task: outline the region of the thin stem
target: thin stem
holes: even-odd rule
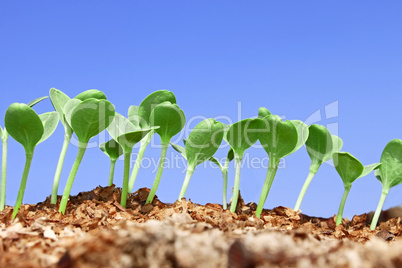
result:
[[[71,170],[66,184],[62,198],[60,203],[59,212],[65,214],[66,207],[74,180],[81,162],[83,157],[85,153],[87,144],[85,143],[81,143],[80,141],[77,156]]]
[[[371,230],[375,230],[376,227],[385,201],[389,191],[389,189],[383,187],[380,199],[376,210],[371,223],[370,228]]]
[[[273,157],[269,157],[269,164],[267,173],[263,188],[261,194],[259,202],[256,211],[256,215],[259,219],[261,214],[270,189],[277,171],[279,164],[279,160],[277,160]]]
[[[321,164],[314,163],[312,162],[310,166],[309,173],[307,178],[303,186],[299,195],[294,209],[295,211],[299,210],[303,199],[308,188],[313,178],[317,172]]]
[[[129,191],[132,192],[137,176],[138,172],[140,168],[141,164],[144,154],[146,148],[150,142],[153,134],[154,132],[152,131],[149,133],[141,140],[140,145],[139,151],[131,174],[129,182]]]
[[[240,176],[241,163],[242,157],[235,155],[235,179],[233,193],[231,204],[230,211],[234,213],[236,209],[239,195]]]
[[[22,178],[16,202],[14,208],[12,218],[13,219],[15,218],[17,214],[22,203],[23,198],[26,186],[27,179],[28,175],[32,160],[33,155],[33,151],[31,152],[26,152],[26,160]]]
[[[351,185],[345,185],[345,187],[341,202],[339,208],[336,220],[336,225],[339,225],[342,221],[343,214],[344,208],[346,201],[347,198],[351,188]]]
[[[180,194],[178,200],[180,201],[183,197],[184,199],[185,195],[189,182],[194,171],[194,167],[193,167],[189,165],[187,168],[185,179],[182,186]]]
[[[116,160],[112,160],[112,158],[110,162],[110,166],[109,177],[108,186],[111,186],[113,183],[115,170]]]
[[[222,170],[223,180],[223,201],[222,205],[224,210],[228,209],[227,208],[227,193],[228,169],[229,162],[227,158],[224,166]]]
[[[131,150],[130,152],[124,153],[124,167],[123,184],[121,198],[121,203],[120,201],[121,206],[126,207],[127,196],[128,192],[128,185],[130,168]]]
[[[55,174],[52,188],[51,203],[51,204],[55,204],[57,203],[57,199],[59,182],[64,162],[66,154],[72,135],[72,131],[73,130],[65,128],[65,133],[64,140],[61,152],[59,158]]]
[[[5,206],[6,194],[6,182],[7,166],[7,162],[8,138],[9,134],[7,133],[5,129],[3,131],[3,136],[1,137],[2,143],[2,163],[1,180],[1,184],[0,203],[0,211],[4,210]]]
[[[152,188],[150,192],[146,201],[146,204],[151,203],[152,203],[153,200],[160,181],[162,174],[166,156],[167,151],[169,144],[170,143],[162,143],[161,157],[160,157],[158,169]]]

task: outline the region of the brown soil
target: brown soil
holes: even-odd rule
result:
[[[222,209],[222,205],[214,204],[199,205],[183,199],[172,204],[165,204],[156,199],[152,204],[144,205],[149,190],[144,188],[129,196],[126,209],[119,205],[121,190],[111,187],[99,187],[89,192],[84,192],[70,199],[65,216],[58,212],[57,206],[51,205],[49,199],[36,205],[23,205],[15,221],[11,221],[12,207],[7,207],[0,215],[1,228],[0,267],[402,267],[402,228],[399,210],[395,209],[385,212],[380,224],[374,232],[369,229],[370,214],[354,216],[351,221],[345,219],[341,225],[335,226],[334,218],[323,218],[311,217],[284,207],[278,207],[271,210],[264,210],[260,220],[254,216],[256,203],[245,204],[240,197],[236,214]]]

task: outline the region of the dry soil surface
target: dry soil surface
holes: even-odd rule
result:
[[[12,207],[7,207],[0,215],[1,230],[0,267],[209,267],[373,267],[402,267],[402,228],[399,208],[384,212],[380,223],[375,231],[370,231],[368,224],[372,215],[368,214],[358,215],[351,220],[344,220],[341,225],[335,226],[334,218],[320,218],[307,216],[284,206],[264,211],[260,219],[254,216],[256,203],[245,204],[240,198],[236,214],[222,209],[222,205],[214,204],[199,205],[183,199],[172,204],[164,204],[156,198],[152,204],[144,205],[149,191],[144,188],[129,196],[126,209],[119,205],[121,190],[112,186],[110,187],[99,187],[89,192],[84,192],[71,198],[65,216],[58,212],[58,206],[50,204],[49,199],[36,205],[23,205],[16,219],[11,221]]]

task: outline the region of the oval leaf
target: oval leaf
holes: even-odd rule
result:
[[[297,145],[296,146],[290,154],[291,154],[300,149],[305,143],[308,138],[309,134],[309,130],[307,125],[303,122],[299,120],[290,120],[295,127],[297,131],[298,137]]]
[[[364,170],[364,168],[361,162],[348,152],[336,152],[333,156],[333,160],[335,168],[343,181],[344,185],[351,185],[356,179],[360,177]]]
[[[364,166],[364,169],[362,173],[359,177],[360,178],[365,176],[372,172],[374,170],[378,169],[381,164],[379,163],[375,163],[370,165]]]
[[[221,144],[222,142],[224,132],[223,125],[219,122],[213,119],[206,119],[197,124],[190,134],[188,138],[185,146],[186,154],[189,165],[195,167],[200,164],[206,161],[213,156]]]
[[[402,183],[402,140],[398,139],[394,139],[389,142],[384,149],[381,158],[381,162],[380,160],[381,165],[379,169],[380,171],[380,180],[385,188],[389,189],[401,183]]]
[[[152,111],[150,117],[150,122],[151,126],[156,127],[160,127],[154,131],[160,135],[162,143],[167,144],[170,142],[171,138],[177,134],[181,131],[185,124],[185,117],[184,112],[180,109],[178,105],[169,103],[170,102],[166,102],[156,106]]]
[[[92,98],[100,100],[107,100],[106,95],[101,91],[94,89],[89,89],[91,90],[87,90],[79,94],[75,97],[73,98],[83,101]]]
[[[137,128],[140,128],[140,121],[139,117],[138,112],[139,107],[133,105],[129,107],[128,114],[128,118],[133,125]]]
[[[106,100],[91,99],[87,99],[76,106],[73,111],[71,115],[71,126],[78,138],[81,143],[87,143],[89,139],[95,136],[105,129],[113,121],[115,112],[114,106],[110,102]]]
[[[116,161],[123,153],[123,150],[121,146],[113,139],[112,139],[108,141],[108,142],[100,144],[99,146],[102,151],[107,155],[109,156],[109,157],[112,161]]]
[[[245,119],[235,123],[231,125],[227,133],[227,140],[229,144],[234,151],[237,156],[242,157],[246,149],[252,146],[258,139],[261,119]]]
[[[328,160],[332,159],[334,153],[337,152],[341,151],[342,147],[343,147],[343,143],[342,139],[335,135],[331,135],[332,141],[332,152],[328,154],[326,154],[323,158],[323,162],[330,161]]]
[[[54,108],[58,113],[59,114],[59,118],[61,122],[65,128],[70,128],[70,126],[67,122],[65,118],[65,113],[63,109],[66,104],[70,99],[66,94],[59,90],[54,88],[51,88],[49,92],[50,99]]]
[[[35,106],[36,104],[48,98],[48,96],[43,96],[45,97],[40,97],[33,100],[28,103],[27,105],[31,107]]]
[[[42,122],[44,128],[44,132],[38,144],[44,141],[52,135],[56,129],[59,121],[59,116],[58,112],[54,111],[55,112],[49,112],[39,115],[40,118]]]
[[[178,152],[187,160],[185,148],[179,145],[172,143],[170,143],[174,150],[176,150]]]
[[[306,148],[309,155],[312,161],[316,162],[321,164],[324,160],[331,159],[332,155],[333,148],[332,141],[332,137],[328,129],[320,125],[314,124],[309,126],[309,136],[306,142]],[[328,154],[330,158],[328,158]]]
[[[32,153],[35,147],[40,140],[44,132],[43,124],[41,120],[34,110],[29,106],[25,104],[19,103],[12,103],[8,108],[5,115],[5,126],[8,132],[17,142],[21,143],[24,147],[26,152]]]
[[[64,120],[68,125],[71,129],[71,117],[72,113],[77,106],[81,103],[82,103],[82,101],[78,99],[70,99],[64,106],[63,108],[64,114],[63,113]]]
[[[296,147],[298,142],[298,135],[297,130],[293,123],[287,120],[283,121],[279,116],[275,115],[269,115],[261,120],[261,132],[259,136],[259,139],[264,149],[268,154],[270,158],[279,159],[285,156],[290,154]]]
[[[160,90],[154,92],[149,95],[143,100],[138,108],[138,113],[140,121],[140,126],[144,128],[149,127],[150,125],[150,116],[153,109],[158,105],[167,101],[173,104],[177,103],[176,102],[176,99],[173,93],[169,91],[165,90]]]

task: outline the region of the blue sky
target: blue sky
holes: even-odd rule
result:
[[[28,102],[37,97],[47,95],[50,87],[56,87],[72,97],[88,88],[102,90],[120,113],[126,114],[129,105],[139,105],[142,99],[155,90],[166,89],[172,91],[190,123],[186,129],[191,129],[203,117],[226,117],[233,121],[255,116],[262,105],[272,112],[290,119],[309,120],[327,126],[344,140],[343,150],[351,153],[365,164],[378,162],[384,147],[391,139],[402,138],[402,118],[400,102],[402,95],[402,22],[400,1],[124,1],[98,1],[0,1],[0,114],[4,116],[7,107],[14,102]],[[36,148],[23,203],[34,203],[44,200],[51,192],[52,181],[63,139],[63,129],[60,124],[54,135]],[[305,214],[327,217],[336,214],[343,191],[343,184],[335,169],[329,165],[322,165],[307,192],[301,208]],[[303,148],[286,158],[284,167],[278,171],[265,206],[271,208],[279,205],[293,207],[308,172],[310,159]],[[109,160],[98,148],[92,148],[87,151],[74,183],[72,195],[107,183]],[[221,203],[222,177],[218,169],[197,167],[189,186],[186,196],[198,203]],[[349,217],[375,209],[381,192],[381,184],[370,174],[354,183],[346,204],[344,216]],[[14,205],[24,164],[24,148],[10,138],[9,143],[7,197],[7,205]],[[244,166],[241,175],[241,192],[246,202],[258,202],[266,171],[265,166]],[[165,168],[157,194],[163,202],[173,202],[178,196],[184,176],[182,163],[180,168]],[[69,147],[59,189],[61,195],[77,151],[74,146]],[[152,167],[141,169],[135,187],[151,187],[155,174]],[[389,194],[385,207],[401,205],[402,186],[396,186]],[[254,148],[247,151],[251,159],[261,159],[267,156],[263,149]],[[54,109],[47,99],[34,108],[39,114]],[[144,156],[157,161],[161,149],[149,147]],[[116,169],[116,185],[121,186],[123,161],[118,161]],[[229,187],[233,186],[234,170],[232,164],[229,175]],[[228,149],[220,149],[216,156],[223,157]],[[168,153],[173,161],[175,153],[170,147]],[[317,121],[317,114],[321,114],[321,120]],[[156,137],[154,144],[160,143]]]

